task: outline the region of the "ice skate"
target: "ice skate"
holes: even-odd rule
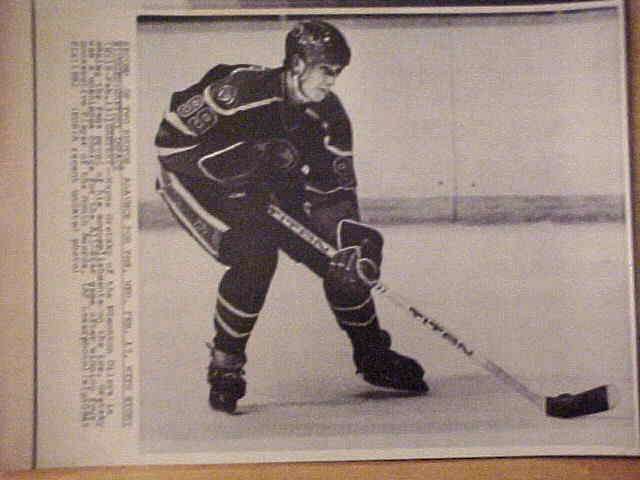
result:
[[[390,349],[391,341],[389,334],[385,330],[380,330],[378,337],[367,343],[357,346],[354,350],[354,361],[357,368],[357,373],[362,375],[365,381],[376,386],[419,393],[428,393],[429,387],[423,379],[424,370],[417,362]]]
[[[246,382],[244,378],[244,371],[242,368],[246,362],[246,356],[242,353],[229,354],[217,349],[211,349],[211,360],[208,371],[208,381],[210,385],[210,391],[209,400],[211,407],[215,410],[223,411],[227,413],[234,413],[236,409],[237,401],[245,395],[246,389]]]

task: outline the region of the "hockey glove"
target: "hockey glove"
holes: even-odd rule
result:
[[[334,292],[337,297],[346,300],[362,299],[367,297],[371,288],[375,286],[380,276],[380,266],[382,259],[382,250],[383,242],[382,235],[375,229],[369,226],[353,220],[346,219],[340,222],[338,230],[338,252],[331,258],[325,279],[325,288],[330,292]]]
[[[326,292],[333,292],[336,297],[340,298],[340,302],[350,303],[367,297],[371,288],[377,279],[376,275],[378,271],[377,267],[369,269],[374,264],[368,259],[361,258],[361,248],[358,246],[351,246],[339,250],[331,259],[324,279]],[[373,278],[367,276],[371,274]]]
[[[348,218],[340,221],[338,226],[337,239],[337,244],[339,250],[352,246],[356,246],[360,247],[361,255],[357,265],[363,277],[363,280],[373,284],[378,280],[380,274],[379,270],[382,262],[382,253],[384,241],[381,233],[376,229],[366,224]]]

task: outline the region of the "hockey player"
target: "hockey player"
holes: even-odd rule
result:
[[[370,289],[378,274],[382,256],[382,236],[374,229],[360,223],[352,155],[352,135],[350,122],[337,96],[330,90],[342,69],[350,63],[350,50],[343,34],[327,22],[312,20],[300,22],[286,37],[284,65],[274,69],[248,65],[216,65],[197,83],[172,95],[170,106],[161,123],[156,139],[161,167],[158,190],[179,222],[211,256],[228,267],[220,282],[213,320],[215,326],[208,377],[211,407],[232,413],[246,389],[244,370],[246,345],[264,303],[277,264],[279,249],[323,279],[326,298],[338,322],[351,340],[356,371],[373,385],[409,391],[427,392],[423,369],[417,362],[390,349],[390,335],[380,327]],[[267,216],[266,207],[271,201],[338,248],[338,253],[329,260]]]

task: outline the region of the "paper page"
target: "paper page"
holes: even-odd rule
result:
[[[245,8],[185,2],[36,2],[37,194],[37,466],[42,467],[121,464],[206,463],[554,455],[634,455],[638,453],[636,334],[633,291],[623,4],[617,1],[555,3],[521,2],[498,6],[405,7],[401,6]],[[341,310],[362,312],[375,302],[375,319],[392,337],[392,349],[424,366],[428,394],[379,388],[357,375],[347,329],[375,321],[331,313],[320,277],[329,261],[318,244],[338,248],[334,230],[322,230],[320,212],[336,216],[357,195],[361,220],[383,236],[382,286],[373,289],[373,299]],[[240,191],[244,177],[227,184],[220,159],[235,149],[269,148],[277,131],[298,150],[305,199],[292,214],[312,231],[280,225],[260,230],[261,221],[277,221],[257,206],[241,211],[261,214],[252,226],[232,214],[254,191]],[[313,65],[288,76],[278,70],[285,55],[285,38],[303,18],[327,21],[343,34],[352,52],[349,64],[335,77],[330,100],[313,98]],[[226,346],[250,335],[243,369],[248,388],[232,414],[210,408],[207,378],[215,315]],[[615,385],[606,399],[616,407],[570,420],[546,416],[544,401],[563,393],[579,394],[601,385]],[[239,305],[255,297],[274,251],[266,249],[264,258],[253,255],[257,241],[281,250],[261,311]],[[182,144],[158,144],[156,136],[163,117]],[[228,278],[251,260],[259,263],[254,277],[231,284]],[[353,131],[353,174],[347,148],[344,117]],[[195,86],[214,65],[236,65],[215,72],[199,86]],[[162,175],[157,154],[169,157]],[[166,204],[156,191],[158,175],[165,195]],[[337,97],[346,116],[336,114]]]

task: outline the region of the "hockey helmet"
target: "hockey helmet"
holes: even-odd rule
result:
[[[332,25],[324,21],[318,20],[307,20],[301,22],[292,29],[287,35],[285,45],[285,63],[289,64],[295,54],[302,56],[304,60],[312,64],[319,63],[325,63],[334,65],[347,66],[350,60],[351,52],[346,40],[340,31]]]

